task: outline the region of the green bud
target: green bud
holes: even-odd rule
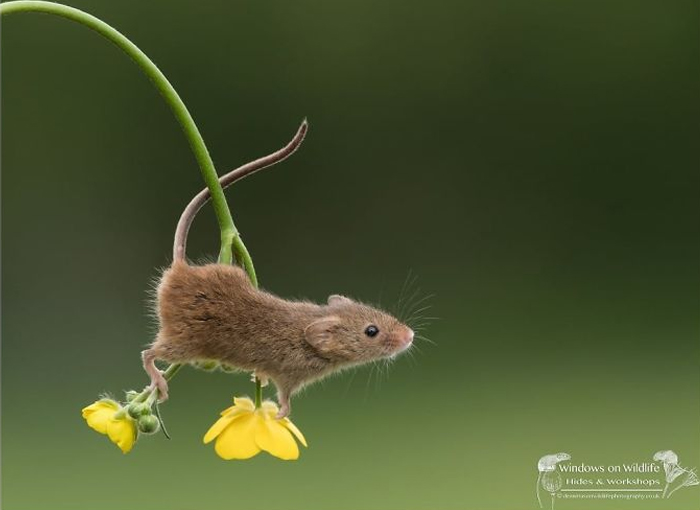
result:
[[[234,373],[240,371],[236,367],[228,364],[222,363],[220,364],[220,368],[223,372],[230,373]]]
[[[151,408],[148,404],[144,403],[131,403],[127,409],[130,416],[135,419],[139,419],[140,417],[150,415],[151,413]]]
[[[132,390],[128,390],[130,391],[125,392],[127,402],[132,402],[139,394],[139,392]]]
[[[194,366],[199,369],[207,371],[212,371],[217,369],[220,363],[214,360],[206,360],[204,361],[198,361],[194,363]]]
[[[157,432],[160,427],[160,423],[157,417],[150,414],[141,416],[138,420],[138,427],[139,431],[145,434],[152,434]]]

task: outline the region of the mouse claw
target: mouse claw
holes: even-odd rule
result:
[[[282,399],[280,402],[280,407],[276,417],[277,420],[285,418],[289,415],[291,411],[290,404],[288,399]]]
[[[167,401],[169,397],[168,390],[168,384],[166,380],[162,377],[156,380],[151,383],[150,388],[152,391],[157,389],[158,393],[158,402],[161,403]]]
[[[151,391],[158,390],[159,394],[159,402],[165,402],[168,398],[168,384],[161,371],[157,369],[155,364],[156,354],[153,348],[151,348],[142,352],[143,367],[149,376],[151,381],[150,386]]]

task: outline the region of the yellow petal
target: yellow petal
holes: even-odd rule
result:
[[[255,410],[255,406],[253,402],[250,398],[244,397],[234,397],[234,406],[253,412]]]
[[[281,459],[286,460],[296,460],[299,456],[299,450],[295,440],[285,426],[277,420],[262,416],[259,416],[259,424],[256,428],[255,441],[260,448]]]
[[[94,403],[82,409],[82,414],[83,418],[87,418],[87,416],[97,411],[104,410],[111,410],[115,411],[119,409],[119,405],[115,402],[110,400],[101,400]]]
[[[119,419],[111,419],[107,428],[107,433],[110,440],[114,443],[126,454],[131,450],[136,441],[136,431],[135,422],[129,418],[124,417]]]
[[[283,425],[294,434],[295,437],[306,447],[308,447],[305,437],[302,433],[289,419],[285,417],[281,420],[279,420],[281,423]]]
[[[107,432],[109,422],[115,413],[117,409],[110,406],[106,406],[96,403],[83,409],[83,415],[89,427],[102,434],[106,434]]]
[[[241,409],[235,405],[233,405],[224,410],[220,412],[220,415],[223,416],[233,411]]]
[[[204,444],[207,444],[217,437],[233,420],[246,414],[250,414],[250,412],[244,409],[234,406],[232,406],[227,414],[218,419],[210,428],[205,435],[203,439]]]
[[[274,419],[279,411],[277,404],[271,401],[267,400],[262,403],[259,412],[261,412],[265,415],[269,417]]]
[[[239,419],[232,420],[228,426],[218,435],[215,445],[215,450],[218,455],[225,460],[238,459],[247,459],[252,457],[259,453],[260,449],[255,442],[255,430],[258,424],[260,417],[252,413],[247,413],[242,415]]]

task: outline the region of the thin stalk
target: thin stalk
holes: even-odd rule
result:
[[[255,394],[255,407],[258,408],[261,406],[262,402],[262,384],[260,379],[256,377],[255,380],[256,387]]]
[[[38,12],[55,15],[78,23],[87,27],[105,37],[130,57],[151,81],[169,106],[180,125],[191,147],[207,186],[211,192],[212,200],[221,234],[221,245],[220,262],[231,263],[231,244],[239,235],[232,218],[212,160],[202,137],[193,119],[179,95],[164,75],[148,56],[121,33],[106,23],[95,17],[78,9],[53,2],[39,1],[12,1],[0,4],[0,15],[11,14],[19,12]],[[236,244],[236,253],[244,263],[250,257],[239,238]]]
[[[121,33],[106,23],[95,17],[78,9],[57,3],[42,1],[13,1],[0,3],[0,16],[22,12],[36,12],[50,14],[70,20],[87,27],[103,36],[129,56],[150,80],[167,103],[180,125],[193,152],[210,193],[221,235],[219,262],[229,264],[233,263],[233,252],[250,277],[252,282],[257,286],[257,279],[251,257],[236,228],[229,209],[212,160],[204,141],[192,117],[181,98],[165,76],[147,55]],[[168,380],[174,376],[180,368],[180,364],[173,364],[166,369],[164,376]],[[151,390],[144,390],[135,400],[142,402],[150,396]]]

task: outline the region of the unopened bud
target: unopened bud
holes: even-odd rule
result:
[[[138,427],[139,431],[145,434],[152,434],[157,432],[160,427],[160,423],[157,417],[150,414],[141,416],[138,420]]]
[[[198,361],[194,363],[194,366],[199,369],[207,371],[212,371],[217,369],[219,365],[219,362],[214,360],[206,360],[204,361]]]
[[[151,413],[151,408],[148,404],[142,403],[131,403],[127,409],[130,416],[135,419],[139,419],[140,417],[150,415]]]

